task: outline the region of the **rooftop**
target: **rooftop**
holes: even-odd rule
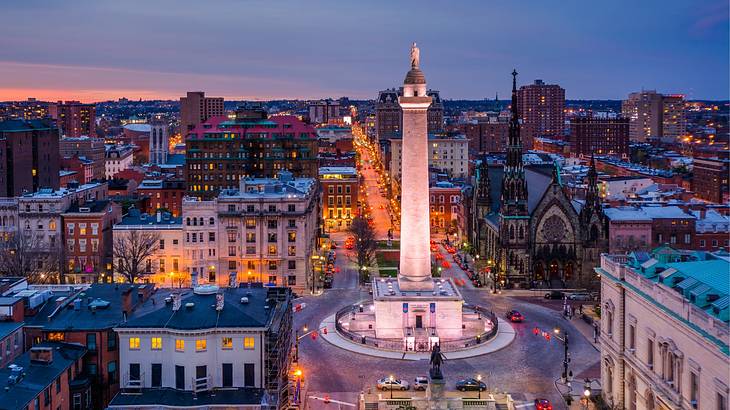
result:
[[[14,322],[4,321],[0,323],[0,340],[2,340],[23,326],[25,324],[22,322]]]
[[[356,168],[352,167],[319,167],[319,176],[326,175],[337,175],[356,176],[357,172]]]
[[[168,226],[174,228],[182,228],[182,217],[173,217],[168,213],[161,213],[158,221],[157,215],[149,215],[145,213],[140,213],[139,209],[130,209],[127,215],[122,218],[122,221],[115,225],[115,228],[118,227],[122,228],[136,226]]]
[[[381,278],[373,280],[374,299],[379,300],[386,300],[394,298],[405,300],[420,300],[424,298],[429,300],[440,299],[452,300],[454,299],[463,300],[459,291],[452,281],[448,279],[433,278],[434,291],[411,291],[401,290],[397,279],[387,278]]]
[[[604,213],[610,221],[645,221],[649,222],[655,219],[697,219],[694,215],[686,212],[681,208],[677,206],[651,206],[648,205],[640,207],[629,206],[619,207],[608,207],[604,209]]]
[[[55,128],[51,119],[35,119],[31,120],[17,119],[8,119],[10,120],[0,121],[0,132],[22,132],[34,130],[46,130]]]
[[[219,288],[215,286],[201,286],[194,289],[166,289],[155,294],[136,311],[135,317],[120,325],[119,328],[160,328],[180,330],[191,330],[221,328],[266,328],[273,316],[277,302],[269,298],[268,292],[271,288],[254,287],[224,288]],[[216,310],[216,302],[217,294],[223,295],[223,306],[222,310]],[[178,310],[174,310],[173,293],[180,296],[180,306]]]
[[[0,390],[0,406],[4,409],[26,409],[30,402],[40,394],[81,357],[87,352],[85,347],[74,344],[43,342],[35,347],[49,347],[53,350],[51,363],[31,361],[31,351],[27,352],[15,360],[14,364],[21,367],[24,375],[17,383],[12,384],[8,381],[13,372],[9,366],[0,370],[0,379],[5,384],[5,388]]]

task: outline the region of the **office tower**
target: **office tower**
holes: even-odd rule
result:
[[[184,135],[200,124],[212,117],[224,115],[224,99],[221,97],[205,97],[204,91],[196,91],[194,92],[187,92],[187,97],[180,97],[180,132]]]

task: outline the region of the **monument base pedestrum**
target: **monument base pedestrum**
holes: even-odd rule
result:
[[[407,346],[408,350],[431,350],[423,348],[447,339],[457,339],[462,337],[462,312],[463,298],[454,284],[450,280],[442,279],[431,280],[433,291],[414,291],[401,289],[398,280],[392,279],[375,279],[373,283],[373,293],[375,321],[375,333],[377,338],[392,339],[403,339]]]
[[[445,396],[446,384],[442,374],[441,375],[440,370],[437,378],[432,374],[429,381],[429,387],[427,397],[428,399],[429,409],[439,410],[449,408]]]

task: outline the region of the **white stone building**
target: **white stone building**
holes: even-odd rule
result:
[[[186,197],[182,207],[185,254],[187,269],[193,284],[215,284],[222,286],[245,282],[260,282],[273,286],[287,286],[297,291],[312,290],[315,286],[311,258],[317,250],[318,213],[319,199],[316,180],[311,178],[293,178],[289,172],[281,172],[278,179],[268,178],[242,179],[238,190],[223,190],[215,200],[201,201]]]
[[[465,178],[468,174],[468,140],[462,135],[451,137],[430,134],[428,140],[428,150],[429,168],[436,169],[448,174],[452,178]],[[400,138],[394,138],[390,140],[391,142],[391,158],[390,167],[391,177],[397,180],[401,179],[402,146],[403,140]]]
[[[133,148],[130,146],[124,146],[112,145],[106,147],[105,156],[105,178],[110,179],[119,172],[128,169],[133,165]]]
[[[292,346],[292,317],[291,294],[286,288],[219,288],[215,286],[201,286],[193,289],[161,290],[140,306],[129,320],[114,329],[119,335],[120,378],[121,390],[108,407],[112,409],[148,407],[152,408],[234,409],[285,408],[290,400],[289,391],[286,387]]]
[[[651,252],[637,252],[627,255],[602,255],[600,268],[596,269],[601,277],[601,355],[602,395],[607,404],[628,409],[700,409],[727,410],[730,384],[730,354],[728,348],[729,333],[728,328],[730,297],[730,258],[727,252],[713,254],[695,251],[680,251],[667,247],[660,247]]]

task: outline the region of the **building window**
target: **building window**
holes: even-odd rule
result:
[[[209,232],[209,242],[214,242],[215,240],[215,232]]]
[[[294,260],[289,260],[288,263],[288,269],[292,269],[290,270],[296,269],[296,261]]]
[[[207,350],[207,339],[196,339],[196,351],[198,352]]]
[[[256,220],[254,219],[246,219],[245,225],[247,229],[252,229],[256,227]]]
[[[294,212],[296,211],[296,207],[295,204],[288,204],[288,212]]]
[[[244,337],[244,349],[250,350],[255,348],[255,338],[253,337]]]
[[[255,243],[256,241],[256,234],[252,232],[248,233],[246,233],[246,242],[249,243]]]
[[[275,245],[269,245],[268,248],[268,254],[271,255],[276,255],[277,253],[277,246]]]
[[[277,241],[277,234],[275,233],[269,233],[268,236],[268,242],[271,243],[276,243]]]
[[[113,330],[109,330],[107,333],[107,345],[108,351],[111,351],[116,350],[117,344],[117,334]]]
[[[162,338],[160,337],[152,337],[151,340],[151,350],[161,350],[162,348]]]
[[[288,242],[296,242],[296,233],[295,231],[292,231],[288,232]]]
[[[111,384],[116,384],[117,380],[117,366],[116,361],[110,361],[108,364],[107,368],[108,374],[108,383]]]
[[[700,392],[699,387],[699,376],[694,371],[690,371],[690,403],[692,407],[696,409],[700,407],[698,405],[699,403],[699,396]]]
[[[295,246],[291,245],[293,246],[288,246],[288,256],[296,256],[296,246]]]
[[[97,347],[97,343],[96,334],[94,333],[88,333],[86,336],[86,346],[89,351],[96,351]]]
[[[175,343],[175,347],[176,351],[183,352],[184,352],[185,348],[185,340],[181,339],[176,339]]]
[[[165,248],[165,243],[164,239],[160,239],[159,242],[159,250],[164,250]]]
[[[716,396],[716,401],[717,405],[716,406],[717,410],[728,410],[727,401],[727,396],[721,393],[717,393]]]
[[[706,242],[703,238],[701,241],[700,239],[700,247],[703,248],[706,246]]]
[[[132,350],[139,350],[140,348],[140,338],[138,337],[133,337],[129,339],[129,349]]]
[[[291,228],[295,228],[296,226],[296,220],[294,219],[289,219],[288,222],[288,227]]]
[[[686,244],[690,244],[691,242],[691,235],[689,234],[685,234],[684,237],[684,243]]]
[[[288,278],[288,285],[291,286],[295,286],[297,281],[296,280],[296,276],[294,275],[289,275]]]
[[[268,228],[271,229],[276,229],[277,227],[277,220],[268,220],[267,223]]]
[[[277,270],[277,262],[275,261],[270,261],[268,262],[269,268],[269,270],[273,270],[273,271]]]
[[[650,369],[653,369],[654,365],[654,342],[652,339],[648,339],[647,348],[647,364]]]
[[[629,350],[633,353],[635,350],[635,335],[636,337],[635,330],[635,325],[629,325],[629,330],[628,334],[629,342]]]
[[[222,349],[232,349],[233,346],[232,339],[231,337],[223,337],[222,340]]]
[[[65,340],[65,334],[62,332],[52,332],[47,334],[47,340],[52,341],[61,341],[61,342]]]
[[[228,249],[228,255],[233,257],[236,256],[236,246],[229,246]],[[235,270],[235,267],[234,268]]]
[[[235,243],[237,238],[236,237],[236,233],[234,232],[230,232],[227,234],[228,238],[228,242],[231,243]]]

